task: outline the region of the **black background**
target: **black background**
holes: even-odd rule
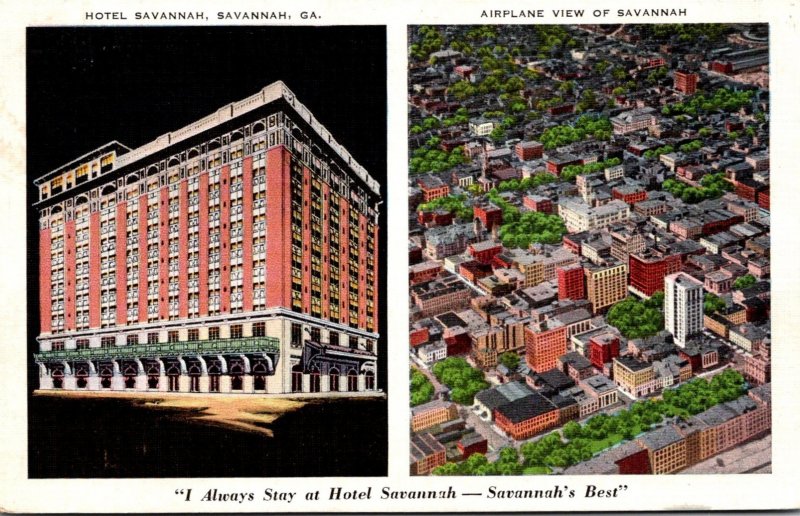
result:
[[[329,131],[381,185],[381,194],[386,197],[386,39],[384,26],[334,27],[36,27],[27,29],[27,199],[29,207],[38,199],[32,180],[114,139],[133,149],[206,116],[226,104],[246,98],[274,81],[282,80]],[[39,332],[38,281],[38,223],[35,209],[28,210],[28,334],[29,392],[39,386],[31,354],[37,351],[35,339]],[[380,326],[378,386],[386,390],[386,204],[381,205],[379,245]]]

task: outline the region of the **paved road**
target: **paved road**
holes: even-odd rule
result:
[[[497,450],[503,447],[514,444],[512,440],[504,437],[493,429],[491,422],[487,422],[478,417],[471,408],[463,408],[462,413],[467,423],[467,426],[471,426],[488,441],[490,450]]]
[[[715,456],[682,471],[681,473],[692,474],[710,474],[751,473],[763,473],[771,471],[771,446],[772,436],[769,434],[762,438],[745,444]]]
[[[417,357],[410,353],[410,358],[413,363],[416,367],[416,369],[423,373],[431,382],[433,384],[435,391],[433,392],[439,392],[440,390],[447,389],[436,378],[426,365],[421,362]]]

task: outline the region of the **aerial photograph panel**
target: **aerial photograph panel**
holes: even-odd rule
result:
[[[408,28],[408,114],[410,471],[411,475],[643,474],[771,473],[770,178],[769,135],[770,97],[768,24],[711,24],[414,26]]]

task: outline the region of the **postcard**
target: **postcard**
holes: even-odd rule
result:
[[[644,6],[627,1],[521,5],[510,2],[334,2],[309,0],[271,5],[207,1],[149,6],[139,2],[6,6],[2,40],[2,229],[4,370],[0,378],[7,432],[0,446],[0,508],[17,512],[510,512],[779,509],[798,507],[795,398],[800,363],[791,346],[800,305],[793,257],[799,247],[792,209],[799,185],[792,177],[798,110],[794,53],[796,5],[755,0]]]

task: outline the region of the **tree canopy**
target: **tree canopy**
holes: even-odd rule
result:
[[[545,148],[549,150],[593,137],[598,140],[606,140],[610,139],[612,132],[612,127],[608,117],[597,117],[586,114],[581,116],[576,120],[575,125],[561,125],[546,129],[538,139],[543,144]]]
[[[423,203],[418,206],[418,211],[428,212],[443,209],[453,214],[457,217],[461,219],[467,220],[472,218],[473,212],[472,207],[466,204],[466,194],[459,194],[442,197],[434,199],[426,203]]]
[[[706,315],[710,315],[718,311],[723,310],[726,306],[725,301],[721,298],[712,293],[706,292],[704,298],[704,312]]]
[[[746,274],[740,277],[735,280],[733,285],[735,289],[742,289],[747,288],[755,284],[758,280],[751,274]]]
[[[520,361],[520,356],[514,352],[509,351],[501,354],[498,358],[498,362],[506,367],[511,371],[515,371],[519,365]]]
[[[725,179],[723,172],[704,175],[700,182],[700,187],[691,186],[684,182],[673,179],[667,179],[662,184],[662,189],[681,199],[688,204],[694,204],[709,199],[715,199],[721,197],[726,191],[730,191],[733,187],[731,183]]]
[[[648,305],[648,302],[639,301],[632,297],[630,297],[612,306],[608,313],[607,319],[610,324],[615,327],[627,338],[641,338],[654,335],[661,331],[664,327],[664,319],[660,310],[652,306]]]
[[[467,361],[460,357],[449,357],[434,364],[432,371],[438,380],[451,389],[451,400],[462,405],[472,405],[476,393],[489,387],[489,384],[485,381],[483,372],[469,365]]]
[[[537,243],[556,244],[561,242],[563,236],[567,231],[564,223],[560,216],[530,211],[521,214],[518,220],[506,223],[501,226],[498,233],[503,245],[510,248],[518,247],[523,249],[529,247],[531,243]]]
[[[414,368],[411,368],[410,373],[410,403],[411,407],[425,403],[431,400],[434,394],[434,389],[433,385],[427,377],[421,372]]]

